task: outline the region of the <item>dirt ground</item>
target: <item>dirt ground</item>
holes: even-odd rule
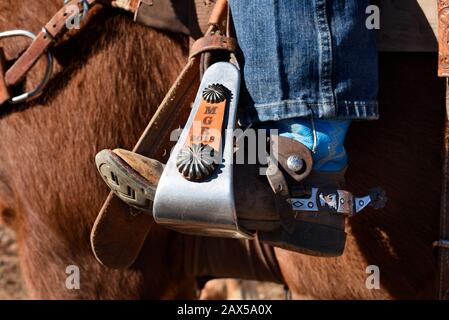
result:
[[[27,299],[27,295],[20,275],[20,271],[17,254],[17,245],[15,241],[15,235],[10,229],[0,226],[0,300],[11,299]],[[283,286],[252,281],[247,281],[231,280],[227,281],[223,280],[216,280],[207,285],[213,290],[214,298],[223,299],[227,298],[232,299],[284,299],[285,295]]]
[[[27,297],[20,275],[20,271],[18,263],[17,250],[14,233],[10,229],[0,226],[0,300],[9,299],[26,299]]]

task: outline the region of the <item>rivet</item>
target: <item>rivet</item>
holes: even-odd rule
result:
[[[300,171],[303,167],[303,159],[298,155],[295,154],[290,156],[289,157],[287,160],[287,167],[291,170],[295,172],[296,172]]]

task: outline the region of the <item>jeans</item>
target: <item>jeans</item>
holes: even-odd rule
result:
[[[241,55],[243,82],[239,105],[239,120],[242,125],[258,122],[260,127],[279,130],[280,135],[298,140],[313,151],[314,171],[339,171],[346,167],[348,159],[343,143],[351,119],[377,119],[379,115],[377,102],[378,82],[377,50],[374,30],[369,30],[366,26],[368,0],[229,0]]]
[[[365,23],[368,16],[365,12],[370,0],[230,0],[231,9],[239,46],[242,52],[243,87],[241,92],[239,121],[243,124],[308,116],[324,119],[378,119],[377,97],[378,83],[377,53],[374,30],[368,30]]]

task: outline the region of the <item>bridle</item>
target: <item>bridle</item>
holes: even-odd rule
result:
[[[46,50],[46,60],[47,62],[45,72],[41,80],[33,90],[29,91],[13,97],[9,97],[9,103],[14,104],[22,103],[23,102],[27,102],[40,95],[40,94],[46,86],[51,76],[53,69],[53,57],[50,51]],[[18,30],[12,30],[4,32],[0,32],[0,39],[6,38],[19,37],[26,37],[35,40],[37,35],[27,30]]]
[[[0,106],[6,103],[15,104],[28,102],[40,96],[50,79],[53,71],[53,57],[50,51],[51,48],[57,45],[62,36],[70,32],[73,27],[79,28],[78,23],[72,23],[73,21],[80,22],[88,15],[89,11],[94,5],[101,4],[108,4],[128,10],[128,11],[136,9],[125,4],[131,1],[126,1],[120,0],[116,2],[111,0],[64,0],[64,6],[44,25],[39,33],[35,34],[27,30],[11,30],[0,33],[0,40],[5,38],[24,37],[31,39],[32,41],[30,45],[8,70],[3,70],[3,75],[1,69],[6,63],[6,59],[3,52],[0,48]],[[31,69],[39,60],[42,56],[46,56],[46,68],[41,80],[34,89],[12,97],[11,89],[18,85],[26,76]]]
[[[12,30],[0,33],[0,38],[25,37],[32,39],[32,43],[8,70],[2,70],[6,64],[6,59],[0,46],[0,107],[6,103],[14,104],[28,102],[36,98],[41,94],[51,77],[53,66],[53,58],[49,50],[58,45],[62,38],[66,39],[74,34],[72,21],[81,22],[81,25],[93,15],[90,9],[97,5],[105,5],[120,9],[133,15],[134,21],[142,25],[166,31],[188,35],[195,39],[202,37],[207,32],[209,15],[215,5],[215,1],[181,0],[160,1],[146,0],[64,0],[64,5],[42,28],[38,35],[26,30]],[[24,79],[29,71],[44,54],[47,59],[46,70],[41,80],[34,89],[13,97],[10,91]],[[203,43],[200,47],[211,44]]]
[[[82,19],[87,15],[89,8],[97,2],[96,0],[75,0],[69,1],[65,0],[64,5],[49,21],[41,30],[37,35],[27,30],[12,30],[0,33],[0,38],[25,37],[32,39],[32,43],[10,68],[5,72],[3,80],[4,88],[0,87],[0,105],[6,102],[13,104],[27,102],[39,96],[46,86],[53,72],[53,57],[49,49],[55,45],[60,37],[69,30],[68,25],[68,21],[75,19]],[[16,96],[11,96],[9,89],[14,87],[21,81],[22,81],[30,70],[44,54],[46,57],[46,68],[42,79],[33,90],[21,94]],[[0,59],[5,59],[2,52],[0,52]]]

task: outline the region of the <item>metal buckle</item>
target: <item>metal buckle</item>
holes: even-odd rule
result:
[[[29,101],[32,99],[37,97],[42,91],[45,87],[48,82],[53,70],[53,57],[51,53],[47,50],[47,64],[46,68],[45,73],[41,82],[32,90],[11,98],[9,101],[12,104],[16,104]],[[13,30],[2,32],[0,32],[0,39],[4,38],[17,37],[26,37],[34,40],[36,39],[36,35],[30,31],[17,29],[19,30]],[[45,33],[47,31],[44,29]]]

